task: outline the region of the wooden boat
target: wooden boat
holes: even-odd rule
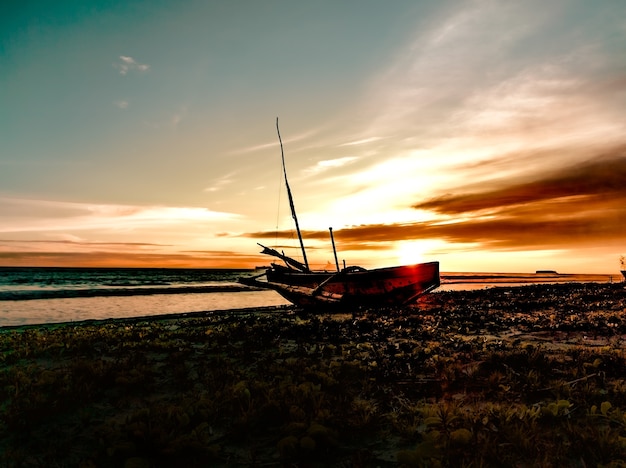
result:
[[[335,305],[365,307],[404,305],[413,302],[420,296],[440,286],[439,262],[432,262],[367,270],[356,266],[339,268],[332,229],[330,234],[337,270],[333,272],[310,270],[286,172],[283,147],[277,120],[277,128],[281,149],[282,165],[289,202],[300,244],[304,261],[300,262],[273,249],[259,244],[263,249],[261,253],[281,259],[286,265],[273,263],[264,273],[251,278],[240,278],[243,284],[274,290],[295,305],[303,307],[326,307]],[[264,277],[264,281],[259,280]]]
[[[257,282],[268,288],[273,289],[294,304],[307,307],[325,304],[335,304],[355,306],[380,306],[403,305],[415,301],[418,297],[439,286],[439,262],[424,263],[367,270],[357,267],[348,267],[337,272],[315,271],[306,272],[294,270],[275,263],[265,272],[267,283]]]

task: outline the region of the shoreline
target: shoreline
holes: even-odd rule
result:
[[[122,325],[139,323],[144,322],[152,322],[156,323],[161,322],[203,318],[215,316],[261,314],[268,314],[288,311],[293,306],[285,305],[278,305],[276,306],[267,306],[227,309],[203,311],[195,311],[150,315],[95,319],[89,319],[73,321],[59,322],[50,322],[35,324],[12,325],[0,326],[0,335],[6,331],[17,331],[41,328],[77,327],[86,326],[100,326],[114,324]]]
[[[105,323],[112,320],[132,322],[146,320],[164,320],[188,317],[200,317],[213,314],[242,313],[251,313],[296,308],[273,292],[249,286],[228,285],[226,286],[210,286],[207,290],[192,288],[192,292],[199,297],[216,297],[220,293],[232,294],[245,293],[259,293],[272,295],[279,302],[261,306],[245,305],[230,308],[220,305],[204,310],[191,310],[176,312],[145,314],[123,316],[88,318],[72,320],[64,320],[44,321],[33,323],[17,323],[5,325],[0,325],[0,334],[4,330],[38,327]],[[511,288],[558,285],[615,284],[622,284],[626,286],[626,281],[613,282],[609,281],[603,281],[604,275],[584,275],[588,279],[594,279],[584,282],[560,280],[555,281],[548,278],[544,281],[530,280],[528,282],[518,281],[524,278],[516,274],[502,274],[496,277],[492,275],[480,276],[476,275],[466,276],[442,276],[442,285],[425,296],[441,294],[453,291],[460,293],[475,291],[488,291],[494,288]],[[55,300],[94,299],[91,294],[82,296],[40,299],[42,301]],[[134,297],[134,295],[121,293],[101,296],[100,299],[111,299],[127,297]],[[137,295],[150,298],[158,296],[162,292],[145,292],[142,288],[142,293]],[[176,297],[177,291],[173,290],[165,296]],[[31,301],[17,300],[17,304],[27,304]],[[424,303],[423,299],[419,299],[415,306]],[[200,293],[209,291],[209,295],[205,296]],[[0,306],[8,301],[0,301]],[[558,275],[564,277],[568,275]],[[216,296],[211,295],[216,292]]]

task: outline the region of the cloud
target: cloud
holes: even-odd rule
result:
[[[496,213],[509,210],[513,207],[528,206],[532,204],[545,204],[549,202],[558,203],[560,213],[569,205],[576,211],[592,209],[598,210],[626,200],[626,148],[617,148],[614,152],[568,168],[562,168],[536,180],[515,183],[515,179],[501,180],[498,185],[505,185],[504,187],[484,190],[472,193],[457,193],[435,198],[414,204],[412,208],[432,211],[447,215],[467,215],[487,210]]]
[[[363,101],[372,125],[347,140],[374,151],[377,163],[366,167],[362,159],[340,186],[346,189],[341,198],[335,197],[334,205],[343,207],[341,220],[350,224],[361,218],[365,224],[336,230],[336,237],[356,249],[372,250],[401,240],[436,239],[480,249],[509,250],[531,250],[546,245],[557,248],[620,243],[625,241],[625,194],[626,124],[624,100],[626,89],[621,58],[610,36],[615,33],[614,21],[607,24],[606,32],[589,35],[607,13],[576,4],[566,8],[569,19],[595,13],[575,29],[563,22],[564,4],[557,1],[536,14],[537,2],[505,3],[474,1],[445,10],[443,5],[416,35],[368,85]],[[327,239],[326,231],[314,231],[311,239]],[[333,212],[325,207],[324,217]]]
[[[313,166],[304,171],[306,175],[316,175],[331,169],[334,169],[342,167],[352,163],[360,158],[354,157],[343,157],[335,159],[319,161]]]
[[[170,111],[166,112],[159,116],[154,120],[147,120],[142,123],[147,127],[155,129],[168,128],[177,128],[186,116],[187,114],[187,106],[181,106],[178,110],[174,111]]]
[[[589,16],[589,20],[572,27],[563,23],[564,5],[560,1],[546,6],[535,1],[517,3],[473,1],[439,8],[384,68],[370,82],[364,100],[367,112],[372,112],[370,127],[363,130],[363,138],[373,135],[386,138],[389,152],[422,148],[445,148],[459,153],[481,147],[484,153],[531,146],[538,147],[565,145],[572,147],[591,140],[619,140],[626,130],[623,113],[625,87],[621,58],[610,37],[621,32],[614,21],[604,24],[603,17],[611,14],[611,8],[599,9],[574,4],[566,9],[568,18]],[[608,28],[601,35],[593,29]],[[542,13],[537,15],[539,5]]]
[[[126,100],[118,100],[114,102],[115,106],[121,109],[124,109],[128,108],[129,104],[130,103]]]
[[[320,133],[320,129],[309,129],[307,130],[295,135],[281,135],[284,147],[288,146],[291,151],[292,149],[291,145],[308,141],[310,141]],[[276,139],[269,142],[256,144],[231,151],[231,154],[244,154],[262,151],[272,148],[280,152],[280,143],[277,136]],[[302,145],[295,150],[302,150]]]
[[[221,190],[225,187],[231,184],[234,180],[235,172],[231,172],[221,177],[213,182],[212,185],[204,189],[205,192],[215,192]]]
[[[358,146],[367,144],[381,140],[381,137],[368,137],[370,138],[365,138],[353,141],[347,142],[349,143],[344,143],[338,146]]]
[[[241,268],[252,268],[261,263],[263,259],[261,255],[247,255],[229,251],[197,251],[186,253],[177,253],[171,254],[100,251],[96,250],[89,252],[66,252],[50,251],[38,252],[28,251],[0,252],[0,263],[4,266],[51,266],[55,267],[60,265],[78,267],[134,267],[183,268],[232,268],[234,264]]]
[[[575,249],[581,247],[623,245],[626,233],[626,147],[618,147],[570,167],[550,172],[529,181],[527,175],[499,180],[489,185],[469,186],[471,191],[465,191],[461,188],[450,194],[424,200],[411,205],[413,209],[430,212],[432,218],[417,222],[358,225],[334,230],[335,238],[341,245],[342,250],[375,250],[388,247],[394,242],[419,239],[435,239],[459,246],[471,246],[474,250],[516,251],[550,249]],[[247,237],[272,239],[293,237],[293,231],[246,233]],[[324,242],[329,237],[326,230],[303,232],[303,238]]]
[[[142,72],[146,72],[150,69],[149,65],[137,62],[133,57],[120,55],[119,57],[119,61],[114,63],[113,67],[119,70],[120,75],[125,75],[132,71]]]
[[[114,248],[127,247],[131,248],[156,247],[170,246],[166,244],[161,244],[138,242],[101,242],[82,240],[72,240],[68,239],[56,240],[31,240],[9,239],[0,239],[0,247],[3,247],[3,244],[17,244],[25,246],[39,245],[43,244],[48,245],[56,245],[58,244],[82,247],[91,247],[95,246],[102,247],[112,247]],[[63,237],[77,237],[75,236],[63,235]]]
[[[517,251],[555,249],[574,249],[582,247],[593,247],[599,244],[622,246],[624,238],[623,227],[626,220],[626,212],[617,208],[605,213],[595,213],[557,219],[515,217],[471,219],[456,223],[439,223],[431,221],[401,224],[388,224],[356,226],[335,230],[334,235],[339,249],[357,251],[388,250],[394,242],[433,239],[455,244],[456,248],[465,246],[475,251]],[[259,232],[246,234],[246,237],[274,239],[278,238],[291,239],[291,231],[283,232]],[[302,235],[308,240],[326,241],[329,234],[325,231],[309,231]]]
[[[115,230],[145,228],[157,228],[176,224],[195,223],[235,220],[240,216],[233,213],[219,212],[200,207],[177,207],[97,204],[4,198],[0,198],[0,217],[4,218],[0,229],[0,233],[21,232],[54,232],[97,229],[102,230]]]
[[[228,225],[238,225],[242,219],[241,215],[227,212],[214,211],[203,207],[181,206],[102,204],[25,199],[0,197],[0,217],[3,221],[0,227],[0,266],[144,266],[197,267],[218,268],[259,264],[259,256],[239,259],[231,255],[230,262],[226,257],[202,255],[180,255],[181,246],[187,249],[201,247],[209,241],[216,250],[221,248],[232,249],[230,238],[216,238],[213,232],[228,229]]]

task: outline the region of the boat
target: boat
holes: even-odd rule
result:
[[[276,126],[281,149],[282,168],[292,217],[294,221],[303,258],[302,262],[261,244],[261,253],[281,259],[284,264],[273,263],[261,274],[246,278],[240,278],[241,283],[251,286],[273,290],[295,305],[304,308],[313,308],[339,306],[362,307],[400,306],[415,302],[419,297],[440,286],[439,261],[373,269],[367,269],[357,266],[339,267],[332,228],[329,228],[337,271],[322,271],[310,269],[287,176],[283,146],[277,119]]]

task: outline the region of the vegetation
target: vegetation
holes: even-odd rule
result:
[[[133,467],[230,465],[383,466],[433,467],[444,466],[626,466],[626,292],[623,283],[543,285],[430,294],[415,308],[328,315],[303,315],[292,309],[258,312],[236,312],[181,318],[130,320],[7,329],[0,332],[0,461],[6,466],[124,466]]]

